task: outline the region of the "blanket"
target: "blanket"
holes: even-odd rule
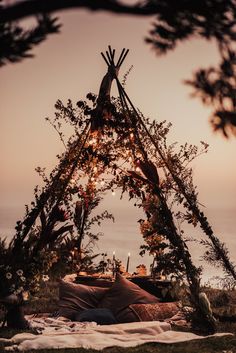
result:
[[[8,351],[25,351],[35,349],[77,348],[79,347],[100,350],[113,346],[128,347],[132,347],[151,342],[168,343],[173,343],[206,338],[203,336],[199,336],[190,332],[184,332],[172,331],[169,323],[156,321],[148,322],[136,322],[123,324],[105,325],[100,326],[93,322],[86,323],[74,322],[61,318],[39,318],[27,317],[31,325],[35,330],[38,330],[39,334],[25,333],[17,334],[10,339],[0,339],[0,342],[4,342],[11,345],[4,347]],[[212,336],[221,336],[226,334],[219,333]]]

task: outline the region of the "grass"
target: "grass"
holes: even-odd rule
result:
[[[135,347],[129,348],[113,347],[102,350],[103,353],[200,353],[236,353],[236,291],[227,292],[227,291],[208,289],[207,287],[206,291],[213,308],[214,313],[219,318],[218,327],[218,332],[230,332],[234,334],[233,336],[214,337],[203,340],[199,340],[172,344],[165,344],[151,343]],[[52,312],[57,309],[58,301],[58,287],[56,282],[46,284],[38,296],[31,300],[25,308],[25,313],[28,314],[42,312]],[[33,352],[42,353],[97,353],[98,350],[78,348],[76,349],[52,349],[32,351],[26,351],[29,353]],[[20,331],[10,330],[6,328],[0,328],[0,337],[10,338]],[[0,343],[0,352],[4,352],[4,344]]]

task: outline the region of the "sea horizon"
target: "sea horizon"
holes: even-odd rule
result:
[[[139,230],[139,223],[136,221],[143,216],[141,211],[131,205],[128,209],[126,200],[124,205],[115,205],[111,211],[115,217],[115,224],[111,221],[107,221],[95,230],[103,233],[95,247],[95,253],[106,253],[111,258],[114,252],[117,259],[121,260],[126,267],[128,253],[130,253],[130,259],[129,272],[135,272],[137,266],[141,264],[145,264],[149,273],[153,258],[147,254],[142,257],[139,255],[140,245],[144,243],[142,236]],[[233,209],[209,209],[205,210],[216,236],[225,244],[229,251],[230,258],[232,262],[236,263],[236,254],[234,250],[236,248],[235,227],[235,213]],[[0,236],[8,241],[12,238],[15,233],[15,229],[16,221],[23,219],[24,213],[24,207],[17,205],[10,205],[6,206],[0,206]],[[223,277],[223,273],[222,269],[213,267],[200,259],[204,252],[204,248],[197,242],[187,242],[194,264],[203,268],[202,277],[202,283],[206,283],[217,274],[218,276]],[[185,237],[194,238],[198,241],[205,237],[198,228],[193,228],[189,226],[185,228]],[[129,217],[126,216],[129,211]]]

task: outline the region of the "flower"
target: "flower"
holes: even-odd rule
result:
[[[19,269],[16,271],[16,274],[21,277],[23,274],[23,270]]]
[[[151,229],[151,225],[149,221],[147,220],[144,221],[140,223],[140,227],[141,233],[145,236],[146,236],[150,233]]]
[[[49,276],[47,275],[43,275],[42,278],[43,281],[45,282],[49,280]]]
[[[11,279],[12,278],[12,274],[9,272],[6,273],[6,278],[9,279]]]

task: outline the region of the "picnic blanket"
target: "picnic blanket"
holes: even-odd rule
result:
[[[172,331],[169,323],[156,321],[148,322],[137,322],[121,324],[105,325],[98,325],[93,322],[74,322],[61,318],[40,317],[42,318],[27,317],[31,325],[40,334],[24,333],[17,334],[10,339],[0,339],[0,342],[4,342],[11,345],[4,347],[8,351],[25,351],[35,349],[77,348],[81,347],[99,350],[113,346],[128,347],[132,347],[151,342],[168,343],[173,343],[206,338],[205,336],[199,336],[190,332],[186,332]],[[219,333],[212,336],[221,336],[226,334]]]

